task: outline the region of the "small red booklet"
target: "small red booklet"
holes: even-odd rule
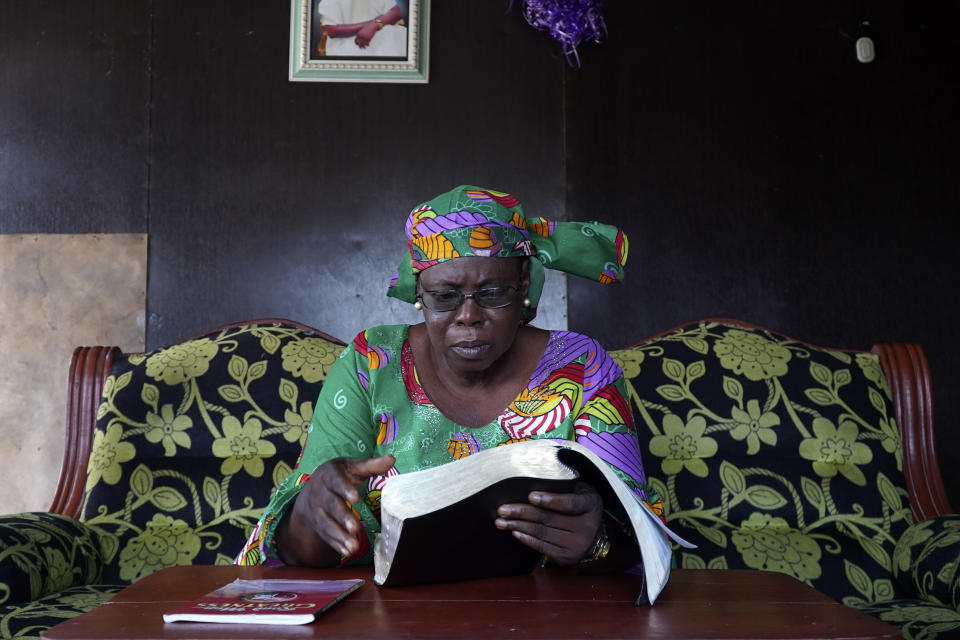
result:
[[[364,579],[321,580],[262,579],[253,580],[238,579],[207,594],[189,605],[163,614],[163,622],[202,622],[268,624],[306,624],[314,621],[315,617],[363,585]]]

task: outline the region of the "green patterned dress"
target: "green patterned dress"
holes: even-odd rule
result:
[[[431,402],[419,383],[408,338],[409,325],[376,326],[358,334],[336,363],[323,386],[303,450],[295,470],[281,484],[236,562],[243,565],[280,563],[273,542],[276,526],[316,467],[335,457],[369,458],[392,453],[397,463],[385,476],[371,476],[353,509],[364,525],[359,535],[359,551],[341,562],[372,562],[372,546],[379,532],[379,506],[381,489],[389,476],[442,465],[487,448],[535,438],[574,439],[604,459],[631,488],[645,500],[659,501],[647,487],[638,441],[624,393],[624,381],[620,368],[595,340],[574,332],[554,331],[529,382],[513,402],[490,423],[478,428],[464,428],[444,416]],[[657,503],[650,506],[659,513]]]

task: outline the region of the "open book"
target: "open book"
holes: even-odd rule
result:
[[[363,585],[364,579],[324,580],[258,579],[250,580],[238,579],[209,593],[188,605],[163,614],[163,622],[202,622],[293,625],[310,623],[320,614]]]
[[[622,521],[629,522],[642,555],[647,596],[651,604],[668,581],[671,559],[670,538],[689,549],[694,546],[671,532],[599,456],[574,441],[538,439],[492,448],[435,468],[389,477],[381,494],[381,532],[374,545],[375,583],[388,586],[528,573],[540,563],[541,555],[516,540],[510,532],[495,528],[496,509],[502,504],[527,502],[529,491],[570,492],[579,478],[594,487],[603,498],[604,508],[622,516]]]

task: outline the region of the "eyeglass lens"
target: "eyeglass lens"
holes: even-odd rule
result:
[[[512,286],[506,287],[496,287],[481,289],[465,294],[459,290],[423,291],[420,297],[424,305],[432,311],[451,311],[458,308],[466,298],[472,298],[480,307],[492,309],[506,307],[513,303],[513,295],[517,288]]]

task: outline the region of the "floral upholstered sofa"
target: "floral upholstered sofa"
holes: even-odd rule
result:
[[[35,637],[51,626],[94,607],[139,578],[168,566],[187,564],[229,564],[241,548],[278,483],[294,468],[324,377],[344,347],[343,343],[298,323],[268,320],[231,325],[147,354],[123,354],[117,348],[85,347],[76,349],[70,369],[66,453],[56,497],[49,513],[24,513],[0,517],[0,637]]]
[[[929,373],[922,350],[914,345],[877,345],[871,353],[818,348],[762,328],[724,319],[693,322],[612,353],[627,376],[630,405],[651,485],[661,494],[668,523],[699,548],[677,550],[678,568],[748,568],[786,572],[844,603],[900,626],[907,638],[947,637],[960,631],[960,517],[953,516],[940,479],[933,439]],[[231,563],[276,487],[294,466],[319,390],[344,343],[308,327],[280,319],[234,324],[150,353],[126,354],[109,347],[78,347],[71,365],[66,453],[57,494],[49,512],[0,516],[0,637],[34,637],[61,621],[95,607],[129,583],[170,565]]]
[[[906,638],[960,637],[960,516],[953,515],[943,487],[934,446],[929,368],[922,350],[917,345],[876,345],[870,353],[816,347],[756,326],[729,320],[705,320],[688,324],[612,353],[624,370],[634,422],[640,437],[648,479],[662,497],[666,520],[679,534],[698,545],[696,550],[677,549],[678,568],[749,568],[787,573],[849,606],[861,609],[901,628]]]

